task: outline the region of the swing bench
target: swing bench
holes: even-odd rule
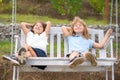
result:
[[[19,80],[19,73],[22,72],[39,72],[37,71],[46,72],[102,72],[100,71],[106,72],[106,80],[108,80],[108,68],[112,69],[111,70],[112,78],[112,80],[114,80],[114,64],[117,60],[116,55],[117,54],[113,53],[113,36],[110,36],[110,37],[104,47],[105,48],[99,49],[91,49],[92,54],[94,54],[96,56],[97,60],[97,66],[91,66],[90,62],[86,60],[84,60],[86,61],[75,68],[73,69],[69,68],[69,60],[66,56],[66,55],[68,51],[68,46],[66,38],[63,35],[61,27],[51,27],[49,38],[49,43],[48,47],[47,52],[48,57],[31,57],[26,60],[26,64],[25,65],[15,66],[13,68],[13,80]],[[104,36],[104,30],[96,29],[89,28],[89,32],[92,40],[97,41],[99,42]],[[18,49],[18,48],[22,47],[22,46],[25,42],[25,37],[22,31],[20,37],[16,36],[15,37],[15,42],[16,40],[15,47],[15,53]],[[32,68],[31,65],[45,65],[48,67],[44,70],[36,69],[37,68]]]

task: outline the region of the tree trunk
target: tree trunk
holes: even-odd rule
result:
[[[109,20],[109,5],[108,7],[109,0],[105,0],[105,4],[104,13],[104,17],[108,24]]]

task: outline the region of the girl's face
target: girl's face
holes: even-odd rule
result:
[[[41,23],[36,23],[34,27],[33,28],[34,33],[37,34],[41,34],[43,31],[43,27]]]
[[[82,34],[84,30],[84,27],[82,23],[78,22],[75,24],[74,25],[73,29],[76,34]]]

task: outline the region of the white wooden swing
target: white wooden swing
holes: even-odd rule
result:
[[[103,71],[106,72],[106,80],[108,80],[108,68],[111,68],[112,80],[114,80],[114,63],[116,63],[118,57],[117,55],[118,49],[116,46],[116,54],[113,52],[113,40],[114,36],[111,36],[107,42],[104,48],[98,50],[94,49],[91,50],[93,54],[97,57],[97,61],[98,65],[95,67],[91,66],[89,62],[87,60],[74,69],[70,69],[68,66],[69,62],[68,58],[66,58],[66,54],[68,50],[67,44],[67,40],[64,37],[62,32],[61,27],[59,27],[53,26],[55,27],[51,27],[49,41],[50,49],[51,50],[47,52],[49,56],[50,57],[41,58],[43,57],[31,57],[28,59],[27,60],[25,65],[17,66],[13,66],[13,80],[19,80],[19,73],[22,72],[35,72],[40,71],[61,72],[99,72]],[[104,30],[96,29],[89,29],[89,32],[91,36],[91,39],[95,41],[97,38],[97,41],[101,41],[101,40],[104,36]],[[21,45],[24,44],[25,40],[25,38],[23,32],[21,32],[21,36],[19,38],[16,34],[15,39],[15,51],[13,52],[16,52]],[[36,69],[29,67],[32,65],[47,65],[47,68],[44,70]],[[116,32],[118,27],[117,22],[118,24],[117,16],[118,18],[117,9],[117,0],[116,1]],[[118,46],[117,35],[117,31],[116,33],[116,45],[117,47]],[[55,43],[57,46],[57,50],[54,49]],[[61,52],[61,49],[64,47],[64,52]],[[13,9],[13,17],[15,12]],[[63,43],[64,45],[65,46],[60,45]],[[97,34],[98,38],[95,37]],[[12,40],[11,42],[13,43]],[[113,3],[113,0],[112,1]]]

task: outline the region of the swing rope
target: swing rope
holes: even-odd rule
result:
[[[15,31],[16,33],[16,28],[14,32],[14,30],[16,23],[16,0],[12,0],[12,28],[11,32],[12,30],[11,35],[11,47],[10,54],[13,54],[13,48],[14,48],[13,44],[14,40],[13,42]]]
[[[118,27],[120,27],[118,26],[118,0],[116,0],[116,57],[118,61]],[[119,62],[117,61],[117,62]]]
[[[110,29],[112,25],[112,21],[113,9],[113,0],[111,0],[111,6],[110,17],[110,21],[109,25],[110,23]]]
[[[116,18],[115,22],[117,23],[115,23],[116,29],[116,33],[115,31],[116,35],[115,33],[116,38],[115,36],[116,48],[116,54],[115,52],[117,60],[116,63],[118,63],[118,0],[116,0],[116,4],[115,2],[116,6],[116,10],[115,8],[116,12],[115,10],[116,14]],[[112,0],[111,1],[111,6],[110,19],[109,28],[112,28],[113,18],[113,5],[114,1]]]

